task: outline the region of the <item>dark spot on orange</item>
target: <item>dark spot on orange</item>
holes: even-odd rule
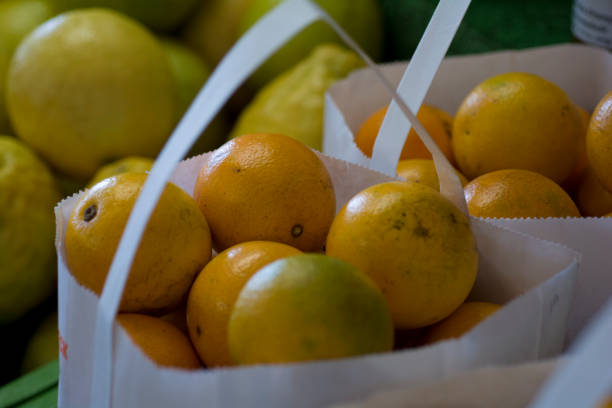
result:
[[[413,232],[416,236],[425,238],[429,237],[429,230],[421,225],[419,224],[413,231]]]
[[[293,226],[291,230],[291,235],[295,238],[297,238],[302,235],[303,231],[303,226],[299,224],[297,224]]]
[[[199,325],[196,325],[196,332],[198,337],[200,337],[202,333],[201,328]]]
[[[85,209],[83,216],[84,221],[87,222],[91,221],[92,219],[96,217],[97,213],[97,205],[93,204],[91,205]]]
[[[450,213],[450,219],[453,224],[457,224],[457,220],[454,214],[452,213]]]

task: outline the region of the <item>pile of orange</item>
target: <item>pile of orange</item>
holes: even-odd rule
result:
[[[470,214],[480,217],[504,218],[602,216],[612,213],[612,91],[604,96],[591,115],[571,101],[565,92],[556,85],[536,75],[525,73],[505,73],[487,79],[473,89],[465,98],[453,118],[434,107],[427,105],[422,106],[417,117],[451,163],[456,164],[464,188]],[[429,154],[416,134],[412,129],[403,148],[397,170],[400,178],[439,189],[437,175]],[[366,155],[371,156],[372,148],[386,111],[384,106],[366,120],[355,137],[355,143]],[[441,129],[450,122],[452,131],[446,135]]]
[[[355,195],[336,215],[336,195],[329,170],[316,152],[290,137],[272,134],[251,134],[235,138],[210,154],[198,173],[192,197],[169,182],[147,226],[133,264],[121,302],[118,321],[136,345],[156,364],[188,369],[243,364],[282,363],[347,357],[393,350],[396,329],[434,330],[438,323],[450,337],[462,334],[485,317],[487,313],[459,313],[476,279],[479,259],[467,217],[431,187],[417,183],[390,182],[372,186]],[[147,176],[143,173],[129,172],[104,179],[82,194],[71,214],[65,236],[66,263],[77,281],[99,295],[126,221]]]

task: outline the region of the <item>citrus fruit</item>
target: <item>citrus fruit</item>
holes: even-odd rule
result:
[[[565,181],[574,169],[578,159],[579,145],[582,139],[582,125],[579,113],[564,91],[554,84],[533,74],[512,72],[494,76],[481,83],[467,95],[458,110],[454,121],[452,141],[455,159],[460,170],[471,180],[483,174],[502,169],[522,169],[537,172],[559,183]]]
[[[186,304],[183,303],[175,309],[159,317],[163,320],[169,323],[178,329],[187,336],[189,336],[189,333],[186,320]]]
[[[147,225],[130,271],[119,311],[134,312],[165,310],[177,306],[187,293],[196,275],[211,258],[211,240],[208,225],[193,199],[173,183],[168,183]],[[84,193],[71,212],[65,234],[65,253],[67,266],[77,281],[97,294],[101,293],[112,260],[130,213],[147,177],[145,174],[125,173],[104,180]]]
[[[580,213],[569,195],[558,185],[548,178],[540,174],[525,170],[499,170],[481,176],[473,180],[464,187],[465,196],[470,214],[477,217],[492,218],[563,217],[579,217]]]
[[[417,117],[445,156],[452,162],[452,152],[451,139],[440,116],[435,112],[431,106],[424,104],[419,110]],[[375,141],[387,111],[387,105],[374,113],[363,123],[355,137],[355,143],[359,148],[367,157],[371,157]],[[431,154],[412,128],[408,135],[400,156],[400,160],[414,159],[419,158],[428,159],[432,158]]]
[[[220,251],[242,242],[257,240],[281,242],[305,251],[317,251],[322,250],[327,233],[335,212],[335,196],[330,174],[320,158],[305,145],[287,136],[270,134],[251,134],[241,136],[228,142],[214,152],[200,170],[194,187],[194,197],[210,225],[215,248]]]
[[[239,27],[240,21],[246,9],[250,4],[252,0],[207,0],[201,4],[200,8],[189,21],[184,28],[182,38],[186,44],[196,51],[210,66],[216,66],[233,45],[239,35]]]
[[[356,54],[336,45],[323,45],[316,48],[310,56],[285,73],[275,79],[262,89],[241,114],[236,125],[232,131],[231,138],[249,133],[278,133],[293,137],[311,147],[320,150],[322,146],[324,105],[326,91],[333,82],[344,77],[357,68],[361,67],[363,63]]]
[[[451,138],[452,140],[452,132],[454,119],[449,113],[442,109],[429,105],[433,112],[434,113],[439,117],[450,140]]]
[[[576,105],[576,108],[580,115],[583,127],[582,138],[579,146],[577,163],[572,172],[562,185],[563,188],[571,194],[576,190],[587,170],[588,166],[588,159],[586,151],[586,134],[588,129],[590,118],[590,114],[580,106]]]
[[[439,193],[431,188],[418,183],[390,182],[369,187],[356,195],[343,207],[334,220],[327,239],[326,254],[347,261],[370,276],[380,288],[388,303],[396,328],[407,329],[423,327],[437,322],[448,316],[463,302],[470,292],[476,278],[478,259],[475,240],[466,217]]]
[[[88,187],[92,187],[99,182],[107,178],[127,172],[140,173],[146,173],[151,170],[154,160],[150,158],[133,156],[131,157],[127,157],[108,164],[100,168],[94,175],[92,179],[88,184]]]
[[[199,2],[199,0],[50,0],[56,10],[63,11],[96,7],[114,9],[144,23],[152,29],[164,31],[171,31],[187,18]]]
[[[439,180],[433,160],[429,159],[410,159],[408,160],[401,160],[398,164],[397,169],[397,173],[399,177],[407,181],[421,183],[434,189],[439,192]],[[456,172],[463,186],[467,184],[468,180],[460,173],[457,170]]]
[[[176,90],[165,55],[157,40],[141,25],[113,11],[97,9],[86,9],[66,13],[49,20],[26,37],[14,54],[9,71],[7,85],[7,104],[11,120],[17,134],[64,174],[83,179],[90,178],[100,165],[114,159],[131,155],[153,156],[158,152],[169,135],[176,120]]]
[[[37,26],[53,16],[52,11],[47,1],[43,0],[4,0],[0,2],[0,134],[12,134],[11,128],[8,115],[5,104],[5,94],[6,78],[8,69],[12,55],[22,38]]]
[[[314,0],[354,39],[375,61],[380,56],[382,49],[382,24],[379,4],[374,0]],[[252,87],[258,89],[295,65],[309,54],[315,46],[326,43],[343,44],[342,39],[325,23],[320,21],[312,24],[298,34],[264,63],[252,76],[249,81]],[[280,4],[282,0],[253,0],[242,16],[240,30],[242,34],[266,13],[276,6]]]
[[[592,116],[587,133],[587,154],[589,163],[595,175],[606,190],[612,193],[612,90],[604,96],[595,109]]]
[[[21,372],[26,373],[57,359],[59,354],[58,329],[58,320],[57,313],[53,313],[47,316],[37,328],[32,336],[28,341],[21,367]]]
[[[346,262],[319,254],[304,254],[278,260],[264,267],[249,279],[236,300],[229,322],[229,347],[232,358],[238,364],[282,363],[347,357],[371,353],[390,351],[393,345],[393,328],[391,318],[384,299],[376,285],[364,274]]]
[[[56,272],[54,240],[55,232],[55,222],[53,208],[60,198],[51,172],[29,148],[16,139],[0,135],[0,324],[8,323],[19,318],[26,312],[52,294],[55,288]]]
[[[201,89],[209,77],[209,70],[200,57],[188,48],[180,43],[169,39],[162,40],[162,46],[168,58],[170,64],[171,72],[178,90],[178,106],[177,124],[189,107],[195,97]],[[213,150],[222,144],[225,140],[229,131],[229,126],[224,113],[220,112],[211,122],[205,130],[200,136],[191,150],[190,155],[195,155]]]
[[[159,318],[140,314],[125,313],[117,315],[117,320],[133,342],[147,357],[160,366],[189,369],[196,369],[202,366],[188,339],[182,332],[172,325]]]
[[[576,194],[576,203],[580,211],[583,216],[593,216],[595,217],[602,216],[612,211],[612,194],[602,187],[599,181],[589,168],[582,179],[578,187]]]
[[[429,328],[424,343],[429,344],[443,340],[460,337],[469,331],[483,320],[501,308],[501,306],[497,304],[486,302],[465,302],[452,314],[444,320]]]
[[[231,312],[235,302],[241,290],[251,276],[264,266],[276,260],[290,256],[302,254],[299,250],[285,244],[263,241],[252,241],[236,245],[227,249],[211,260],[197,277],[189,294],[187,309],[187,318],[190,336],[195,347],[201,359],[208,367],[232,365],[232,362],[228,347],[227,331]]]

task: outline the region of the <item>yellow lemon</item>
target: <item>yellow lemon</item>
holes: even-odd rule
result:
[[[92,187],[99,182],[107,178],[127,172],[142,173],[147,173],[152,168],[154,161],[153,159],[144,157],[135,157],[128,157],[108,164],[102,167],[95,173],[93,179],[88,183],[88,187]]]
[[[0,324],[15,321],[54,292],[57,273],[54,244],[55,226],[53,208],[60,198],[51,172],[29,148],[16,139],[0,135]]]
[[[177,111],[176,90],[167,60],[160,45],[153,35],[138,23],[110,10],[87,9],[74,11],[55,17],[37,28],[20,45],[12,58],[7,81],[7,104],[11,120],[17,134],[63,174],[87,180],[104,163],[117,158],[133,155],[155,156],[165,142],[175,124]]]

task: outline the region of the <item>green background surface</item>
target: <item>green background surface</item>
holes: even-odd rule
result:
[[[473,0],[467,12],[448,53],[450,55],[456,54],[479,53],[502,49],[518,49],[574,41],[570,29],[572,0]],[[409,59],[417,45],[438,2],[437,0],[380,0],[383,9],[385,33],[385,59],[388,61]]]
[[[478,53],[502,49],[518,49],[573,41],[570,29],[572,0],[473,0],[455,39],[450,47],[449,54]],[[410,58],[438,2],[437,0],[380,0],[384,18],[385,36],[385,61],[405,60]],[[0,389],[0,408],[17,406],[44,407],[55,406],[57,391],[53,384],[57,383],[57,364],[51,364]],[[19,369],[26,342],[42,319],[55,308],[56,300],[51,299],[29,314],[21,321],[0,328],[1,337],[0,344],[5,351],[3,361],[0,367],[0,384],[4,384],[20,375]],[[1,401],[16,392],[19,392],[20,403]]]

